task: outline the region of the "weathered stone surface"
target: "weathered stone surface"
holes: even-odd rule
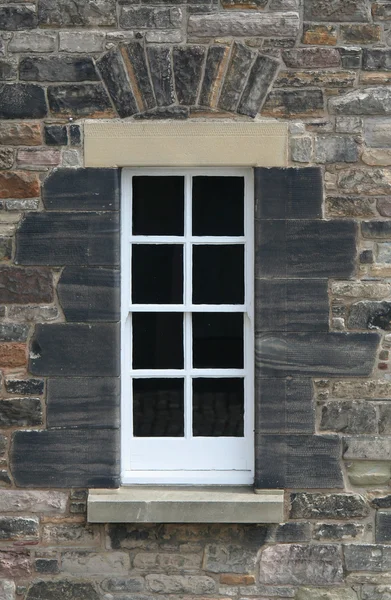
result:
[[[363,524],[351,523],[319,523],[314,526],[314,538],[323,541],[337,541],[342,540],[355,539],[363,534],[365,527]]]
[[[341,133],[348,133],[352,134],[357,133],[361,134],[362,130],[362,120],[360,117],[350,116],[341,116],[336,118],[336,132]],[[353,75],[355,72],[348,72]]]
[[[122,47],[122,55],[127,66],[129,76],[132,86],[133,91],[139,111],[144,111],[152,108],[156,106],[156,104],[153,92],[146,60],[145,49],[141,44],[134,42]]]
[[[235,43],[232,49],[230,59],[220,97],[219,102],[219,107],[228,111],[235,111],[238,103],[251,65],[254,58],[253,52],[246,46],[239,43]]]
[[[29,305],[25,306],[17,305],[13,305],[8,308],[9,317],[13,319],[14,321],[32,323],[43,322],[47,322],[55,320],[59,317],[59,311],[56,305],[47,305],[33,306]]]
[[[55,125],[47,125],[44,129],[44,136],[46,145],[55,146],[67,145],[68,139],[67,130],[65,126]]]
[[[38,19],[40,24],[55,27],[108,27],[116,25],[115,0],[75,0],[71,3],[67,0],[39,0],[38,5]]]
[[[343,42],[345,42],[359,45],[362,44],[370,44],[378,42],[381,40],[381,30],[380,26],[367,24],[361,25],[354,25],[350,24],[348,25],[343,25],[340,30]],[[364,64],[365,62],[365,51],[364,49]]]
[[[299,88],[306,87],[315,87],[342,88],[351,87],[355,84],[356,75],[354,71],[324,71],[318,70],[296,71],[280,71],[280,72],[274,84],[275,87],[295,87]],[[354,132],[350,128],[345,132],[350,133]]]
[[[100,541],[99,530],[96,526],[87,526],[83,523],[51,523],[43,526],[42,533],[42,538],[43,542],[51,546],[70,546],[70,545],[83,547],[84,546],[98,546]],[[125,590],[106,590],[109,591],[127,591]]]
[[[391,440],[386,437],[373,436],[369,437],[355,437],[347,437],[343,439],[344,445],[344,458],[348,460],[376,460],[391,461]]]
[[[4,382],[6,391],[11,394],[30,395],[42,395],[44,390],[44,381],[40,379],[26,379],[10,378],[6,378]]]
[[[14,160],[14,150],[11,148],[0,148],[0,169],[7,169],[12,168],[12,167]]]
[[[343,96],[331,99],[329,103],[329,109],[332,114],[359,115],[391,115],[391,88],[385,87],[370,87],[350,92]]]
[[[53,298],[53,293],[52,274],[48,271],[44,269],[31,268],[21,268],[4,266],[0,266],[0,304],[22,304],[46,302],[51,302]]]
[[[353,196],[328,196],[326,199],[326,208],[328,216],[345,217],[359,217],[363,218],[368,217],[373,217],[376,215],[374,199],[370,198]]]
[[[60,151],[57,149],[45,149],[30,148],[26,149],[18,149],[17,154],[17,166],[22,167],[28,168],[30,166],[38,167],[43,166],[55,166],[59,164],[61,157]]]
[[[13,146],[16,145],[24,145],[31,146],[40,145],[42,142],[41,129],[39,124],[33,123],[8,123],[4,122],[0,124],[0,144]]]
[[[73,146],[80,146],[81,142],[81,129],[79,125],[70,125],[69,130],[70,144]]]
[[[2,513],[11,512],[54,514],[60,514],[66,512],[68,498],[68,494],[64,492],[32,491],[10,490],[2,490],[0,496],[0,510]]]
[[[14,600],[15,596],[15,584],[13,581],[9,580],[1,580],[0,583],[0,597],[1,597],[5,600]]]
[[[156,101],[159,107],[173,104],[175,101],[175,92],[173,79],[172,62],[172,52],[170,48],[166,46],[147,46],[147,53],[152,82],[154,90]]]
[[[101,575],[110,574],[124,574],[128,572],[130,566],[129,555],[124,552],[116,552],[114,551],[102,553],[94,553],[87,551],[74,551],[62,553],[61,571],[79,575],[82,574],[97,574]]]
[[[277,73],[279,66],[279,61],[267,56],[258,55],[252,67],[246,84],[243,91],[238,108],[238,113],[250,116],[254,118],[261,108],[265,100],[268,91]]]
[[[138,592],[143,591],[144,587],[144,578],[136,576],[132,577],[124,578],[117,577],[105,579],[101,584],[102,590],[110,592]]]
[[[16,260],[21,264],[28,264],[101,266],[118,264],[119,259],[118,236],[119,227],[118,216],[114,213],[75,213],[48,212],[44,213],[28,213],[20,226],[17,236],[17,247]],[[61,239],[57,234],[61,230]]]
[[[363,51],[363,69],[367,71],[391,71],[391,50],[376,49],[372,49],[365,48]]]
[[[331,545],[315,545],[311,546],[293,545],[288,544],[269,547],[262,551],[260,559],[260,569],[259,574],[261,583],[286,584],[295,584],[328,585],[342,582],[343,578],[342,556],[338,547]]]
[[[238,9],[243,8],[247,9],[248,8],[263,8],[267,5],[267,0],[222,0],[222,4],[224,8],[236,8]]]
[[[98,600],[99,598],[94,585],[91,583],[84,583],[71,580],[58,580],[54,581],[38,581],[32,584],[29,589],[25,600],[52,600],[59,597],[63,600]]]
[[[276,117],[290,117],[323,116],[324,108],[324,100],[322,90],[313,89],[315,90],[275,90],[270,93],[262,109],[262,115]]]
[[[332,287],[331,288],[333,295],[349,298],[362,298],[375,299],[387,297],[391,292],[391,287],[388,283],[374,282],[368,282],[364,281],[358,282],[347,282],[337,281],[332,283]],[[358,386],[358,389],[364,389],[369,386],[362,383],[364,382],[339,382],[334,384],[334,393],[339,391],[342,395],[337,397],[344,397],[343,394],[348,393],[348,387],[352,389]],[[368,382],[372,386],[374,382]],[[349,395],[348,397],[353,397]]]
[[[48,99],[51,112],[55,115],[99,118],[115,116],[110,101],[103,85],[99,84],[88,84],[48,86]]]
[[[387,600],[387,596],[391,594],[391,586],[383,585],[377,585],[379,586],[371,585],[363,585],[361,589],[361,596],[362,600]]]
[[[329,402],[322,407],[321,414],[320,430],[350,433],[377,433],[377,416],[375,407],[363,401],[355,400],[347,400],[343,401],[337,401]]]
[[[337,30],[335,26],[329,25],[323,25],[304,23],[303,32],[302,43],[312,45],[329,45],[333,46],[337,44]]]
[[[320,135],[315,137],[314,144],[314,154],[315,162],[320,163],[343,162],[357,162],[359,157],[358,145],[353,137],[333,135]]]
[[[104,169],[85,168],[71,171],[67,169],[58,169],[52,172],[45,181],[42,191],[42,198],[46,209],[61,211],[110,211],[119,209],[119,171],[115,169]]]
[[[242,36],[249,37],[253,36],[278,37],[294,37],[297,35],[300,23],[299,16],[297,12],[281,13],[258,13],[238,12],[233,12],[195,15],[191,15],[188,22],[188,33],[201,37],[220,36]]]
[[[35,540],[39,538],[39,520],[34,517],[27,518],[25,517],[0,517],[0,541]]]
[[[60,488],[79,487],[118,487],[119,479],[118,451],[119,445],[118,432],[114,430],[67,430],[45,431],[19,431],[14,434],[11,455],[11,470],[17,486],[24,487],[36,487],[40,486]]]
[[[206,59],[204,72],[200,94],[199,103],[200,105],[216,107],[218,96],[222,82],[230,50],[229,46],[217,45],[209,47]]]
[[[365,22],[369,20],[369,8],[365,0],[335,0],[331,3],[327,0],[305,0],[304,5],[304,19],[307,21],[333,21],[342,22],[346,21],[351,22]]]
[[[32,198],[30,199],[19,199],[5,200],[5,204],[8,211],[23,211],[28,210],[26,211],[37,210],[39,207],[40,198]]]
[[[311,493],[293,493],[291,496],[291,501],[290,518],[297,519],[326,519],[335,520],[351,518],[359,518],[368,516],[369,510],[364,498],[360,495],[339,493],[335,494]]]
[[[98,76],[91,58],[85,57],[51,56],[49,57],[25,57],[21,59],[19,67],[19,76],[21,80],[30,81],[51,81],[49,82],[62,81],[76,82],[83,81],[95,81],[100,80]]]
[[[286,50],[282,54],[284,62],[290,68],[326,68],[339,67],[341,59],[338,50],[331,48],[321,48],[315,47],[313,48],[302,48]]]
[[[156,7],[123,6],[121,10],[119,18],[119,26],[125,29],[165,29],[178,28],[181,26],[183,14],[181,9],[177,7],[168,8]]]
[[[22,32],[15,32],[8,45],[8,51],[13,53],[24,52],[37,52],[41,53],[46,52],[54,52],[56,47],[56,36],[48,32],[32,31],[28,32],[24,31]]]
[[[35,569],[38,573],[47,574],[57,574],[59,571],[58,559],[43,558],[39,558],[35,560],[34,565]]]
[[[331,588],[299,588],[295,596],[295,600],[357,600],[358,597],[356,592],[351,588],[341,587],[333,589]]]
[[[357,486],[378,485],[386,484],[390,481],[391,475],[391,464],[382,462],[368,461],[353,461],[346,464],[346,469],[350,483]]]
[[[341,63],[343,68],[350,69],[361,69],[362,59],[362,51],[360,47],[346,46],[345,47],[341,46],[339,50],[341,57]]]
[[[0,426],[4,427],[17,426],[27,426],[40,425],[43,421],[41,400],[35,398],[19,398],[14,399],[0,400]]]
[[[12,238],[6,237],[1,237],[0,240],[0,260],[2,261],[6,260],[10,260],[12,256],[13,247]]]
[[[32,118],[34,119],[46,117],[47,111],[47,106],[43,88],[37,85],[31,84],[11,83],[13,84],[4,84],[0,85],[0,119],[7,119]]]
[[[180,105],[191,105],[195,104],[197,100],[203,66],[205,58],[205,48],[202,46],[175,46],[173,50],[173,65],[176,93]]]
[[[366,571],[380,573],[389,571],[391,567],[391,546],[379,545],[364,545],[353,544],[349,545],[345,545],[343,549],[346,567],[347,571]]]
[[[26,367],[27,362],[27,349],[26,344],[20,343],[0,343],[0,366],[6,368]]]
[[[59,50],[61,51],[73,53],[91,53],[100,52],[104,50],[105,33],[96,31],[83,31],[59,31]]]
[[[363,221],[361,225],[361,232],[363,237],[371,239],[373,238],[388,239],[391,237],[391,222],[387,221]],[[390,175],[391,177],[391,170]]]
[[[211,577],[203,576],[190,576],[155,574],[146,576],[146,586],[149,591],[157,593],[179,593],[206,594],[214,592],[216,587],[216,583]]]
[[[267,433],[312,433],[314,430],[314,409],[312,399],[313,395],[313,391],[311,383],[308,379],[300,379],[296,378],[287,380],[275,379],[263,379],[261,384],[256,387],[256,393],[259,400],[259,408],[257,414],[257,421],[256,426],[257,430]]]
[[[12,60],[0,60],[0,81],[11,81],[17,79],[17,64]]]
[[[135,555],[133,562],[133,566],[138,569],[150,571],[153,570],[169,569],[171,571],[193,572],[199,570],[201,565],[202,559],[199,554],[189,553],[178,554],[170,553],[158,553],[140,552]]]
[[[363,152],[361,157],[362,161],[366,164],[372,166],[391,166],[391,149],[368,149]]]
[[[352,329],[376,329],[391,330],[391,325],[390,321],[391,317],[391,303],[383,301],[363,301],[352,305],[349,316],[348,323],[348,327]]]
[[[145,38],[148,43],[179,43],[184,41],[184,36],[182,30],[175,30],[158,29],[154,30],[146,31]]]
[[[25,6],[21,5],[15,6],[2,6],[0,9],[0,30],[7,31],[15,31],[19,30],[32,29],[37,26],[37,15],[34,7],[30,5]]]
[[[382,434],[389,435],[391,432],[391,407],[385,404],[379,404],[379,433]]]
[[[311,162],[312,152],[312,138],[308,136],[302,136],[300,137],[292,137],[290,143],[290,148],[291,160],[295,162],[304,163]]]
[[[366,145],[375,148],[391,148],[391,125],[389,119],[385,118],[368,118],[364,120],[364,136]]]
[[[245,573],[252,572],[255,566],[256,554],[251,550],[246,550],[241,546],[237,546],[232,544],[228,545],[208,544],[205,549],[204,562],[205,570],[215,573],[221,573],[225,572],[236,573]]]
[[[373,195],[385,195],[391,193],[391,170],[376,168],[369,169],[359,168],[349,168],[341,171],[338,177],[338,185],[345,193],[351,193]]]
[[[29,554],[25,551],[10,550],[6,549],[0,549],[0,577],[11,578],[18,580],[18,578],[25,578],[31,574],[31,564]],[[5,490],[1,490],[1,494],[3,494]]]

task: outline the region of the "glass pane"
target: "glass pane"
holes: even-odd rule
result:
[[[237,236],[244,235],[244,177],[216,177],[198,176],[193,178],[192,231],[193,235],[201,236],[208,235],[216,235]]]
[[[183,299],[183,247],[181,244],[173,245],[155,245],[133,244],[132,249],[132,302],[138,304],[146,303],[147,304],[165,304],[182,303]]]
[[[193,302],[197,304],[244,304],[244,245],[220,245],[216,246],[208,245],[193,245]]]
[[[137,437],[184,437],[184,384],[183,379],[133,379],[133,434]]]
[[[132,178],[133,184],[133,235],[183,235],[184,231],[184,177],[158,176],[136,176]]]
[[[195,313],[192,315],[193,323],[193,367],[198,368],[243,368],[243,315],[240,313]]]
[[[183,368],[184,363],[183,354],[183,313],[133,313],[132,318],[133,340],[133,369],[158,369]]]
[[[198,378],[193,380],[193,436],[200,436],[219,437],[223,436],[238,437],[243,437],[244,433],[244,380],[239,378],[220,379],[214,378]]]

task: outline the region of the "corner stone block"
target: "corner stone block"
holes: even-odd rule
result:
[[[114,324],[64,324],[46,325],[36,325],[35,334],[31,344],[30,365],[30,372],[35,375],[50,376],[59,376],[63,375],[74,376],[119,376],[119,326]]]
[[[314,432],[315,424],[315,415],[313,403],[313,391],[311,379],[265,379],[256,382],[256,394],[258,407],[256,428],[258,432],[281,434],[285,433],[310,434]]]
[[[343,488],[344,484],[340,465],[341,447],[341,440],[336,436],[259,434],[256,439],[255,450],[255,487],[259,489],[305,488]]]
[[[258,168],[254,168],[255,180],[256,219],[317,219],[322,217],[323,186],[321,169],[317,167],[311,167],[302,169],[288,168]]]
[[[42,186],[42,200],[47,210],[62,211],[119,211],[120,193],[120,173],[118,169],[95,168],[69,169],[60,168],[51,173]]]
[[[16,485],[23,487],[47,487],[52,488],[87,487],[117,487],[119,483],[119,435],[117,430],[67,430],[63,429],[47,431],[19,431],[14,434],[11,451],[11,469]]]

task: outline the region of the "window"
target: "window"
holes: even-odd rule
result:
[[[253,482],[254,428],[253,319],[253,174],[251,169],[199,169],[183,170],[161,169],[124,169],[122,182],[122,483],[211,484],[249,484]]]

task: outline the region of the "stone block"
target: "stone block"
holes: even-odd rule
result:
[[[200,94],[199,105],[216,107],[218,96],[223,79],[225,69],[230,51],[230,47],[221,45],[211,45],[208,49]]]
[[[52,600],[56,598],[61,597],[65,600],[74,598],[78,600],[100,600],[93,583],[80,582],[73,580],[60,580],[56,579],[55,581],[37,581],[32,583],[27,593],[26,600]]]
[[[17,233],[17,244],[16,259],[18,263],[29,265],[76,265],[95,266],[116,265],[119,261],[119,243],[118,239],[119,229],[118,215],[114,213],[83,213],[47,212],[45,213],[27,213]]]
[[[391,477],[391,464],[383,462],[367,461],[353,461],[346,464],[346,469],[349,481],[352,485],[361,486],[359,487],[388,484]]]
[[[299,137],[292,137],[290,141],[290,152],[292,162],[306,163],[311,162],[312,154],[312,141],[311,137],[307,136],[303,136]]]
[[[254,58],[254,53],[246,46],[236,42],[233,46],[232,50],[218,104],[223,110],[232,111],[236,110],[237,106],[251,66]]]
[[[391,594],[391,586],[387,585],[363,585],[361,589],[361,596],[362,600],[385,600],[387,595]]]
[[[361,225],[361,232],[364,238],[373,239],[379,238],[380,239],[391,239],[391,221],[364,221]]]
[[[44,391],[44,380],[40,379],[28,379],[10,378],[6,378],[4,382],[6,391],[10,394],[29,395],[42,395]]]
[[[324,99],[322,91],[317,89],[311,90],[273,90],[268,96],[262,110],[262,115],[273,117],[292,117],[296,118],[301,117],[322,117],[324,113]]]
[[[13,247],[12,238],[4,237],[5,238],[0,238],[0,260],[2,261],[6,260],[10,260],[12,256]]]
[[[363,61],[362,66],[365,71],[391,71],[391,50],[385,49],[373,49],[363,48]]]
[[[352,539],[360,538],[364,532],[365,528],[364,524],[350,523],[319,523],[314,526],[313,532],[314,534],[314,539],[322,541],[344,541]]]
[[[239,114],[245,114],[254,118],[260,110],[266,98],[269,89],[278,71],[279,65],[279,61],[268,56],[258,55],[251,69],[247,82],[245,86],[237,109]]]
[[[14,600],[15,598],[15,591],[16,587],[14,582],[10,580],[3,580],[1,581],[0,582],[0,595],[3,599],[4,600]]]
[[[260,382],[257,382],[255,388],[258,407],[256,429],[265,433],[313,433],[315,417],[314,412],[314,408],[312,400],[313,394],[312,383],[307,379],[296,379],[264,379]]]
[[[15,32],[12,38],[8,44],[8,51],[12,53],[35,53],[54,52],[56,48],[57,35],[50,32],[42,31],[24,31],[22,32]]]
[[[51,82],[62,81],[76,82],[85,81],[97,81],[99,78],[91,58],[87,57],[49,56],[51,57],[22,57],[19,66],[19,76],[21,80],[28,81],[47,81]]]
[[[232,8],[236,9],[245,8],[243,9],[251,8],[255,9],[259,8],[263,8],[267,5],[267,0],[222,0],[222,4],[224,8],[228,8],[228,9]]]
[[[2,513],[13,512],[19,513],[50,514],[60,515],[65,513],[67,509],[68,494],[64,492],[49,491],[24,491],[15,489],[13,490],[2,490],[0,496],[0,510]]]
[[[61,560],[61,571],[78,575],[93,574],[97,575],[116,574],[126,574],[130,567],[129,555],[124,552],[117,552],[113,551],[107,552],[95,553],[87,551],[72,551],[62,553]]]
[[[343,42],[361,45],[372,44],[381,41],[381,29],[379,25],[359,24],[350,24],[348,25],[343,25],[340,30],[342,39]],[[363,56],[365,61],[366,50],[364,50]]]
[[[391,461],[391,441],[388,437],[370,436],[364,437],[352,436],[343,438],[343,456],[345,460],[358,460]]]
[[[45,325],[37,325],[31,347],[32,351],[30,357],[30,372],[37,375],[54,376],[61,376],[70,372],[74,376],[119,376],[119,330],[117,325],[111,324],[88,325],[84,324],[61,324]]]
[[[295,12],[281,13],[243,12],[231,11],[233,12],[194,15],[190,15],[188,23],[188,33],[198,37],[230,36],[241,37],[254,37],[258,36],[271,37],[296,37],[300,24],[299,14]]]
[[[31,563],[29,553],[25,550],[11,550],[3,547],[0,551],[0,578],[11,578],[18,580],[28,577],[31,573]],[[5,492],[1,489],[1,493]]]
[[[207,571],[214,573],[250,573],[254,570],[256,561],[256,552],[252,550],[247,550],[241,546],[231,545],[208,544],[205,549],[203,568]]]
[[[14,152],[13,148],[0,148],[0,169],[8,169],[12,168],[14,161]]]
[[[332,98],[329,103],[329,109],[331,114],[344,115],[356,115],[360,116],[383,115],[391,115],[391,87],[370,87],[363,89],[352,91],[340,97]]]
[[[15,146],[20,145],[33,146],[42,144],[41,128],[39,124],[33,123],[10,123],[4,122],[0,124],[0,144]]]
[[[364,218],[373,217],[376,215],[375,208],[374,199],[372,198],[352,196],[328,196],[326,199],[326,208],[328,216],[339,217],[355,217]]]
[[[69,137],[71,146],[80,146],[81,144],[81,129],[79,125],[70,125],[69,130]]]
[[[17,79],[17,65],[14,60],[0,60],[0,81],[11,81]]]
[[[211,577],[203,576],[166,575],[162,574],[151,574],[146,576],[146,586],[149,591],[162,594],[173,593],[208,594],[212,593],[216,591],[216,583]]]
[[[0,367],[7,368],[25,367],[27,364],[27,348],[26,344],[20,343],[0,343]]]
[[[350,298],[362,298],[375,299],[384,298],[390,295],[391,291],[391,286],[387,283],[382,283],[377,281],[373,282],[361,281],[357,282],[351,281],[346,282],[340,281],[334,281],[331,286],[332,295]],[[362,386],[362,382],[357,382],[358,384]],[[342,387],[345,382],[341,382]],[[350,386],[355,384],[349,384]],[[368,386],[364,386],[364,388]]]
[[[17,154],[17,159],[16,161],[18,166],[24,168],[46,166],[54,166],[58,165],[61,159],[61,155],[59,149],[43,149],[30,148],[26,149],[18,149]]]
[[[391,193],[391,171],[387,169],[375,168],[368,169],[356,168],[352,168],[350,169],[343,170],[339,173],[338,180],[338,187],[344,192],[349,194],[380,195],[386,195]]]
[[[0,7],[0,30],[7,31],[15,31],[29,29],[33,29],[37,27],[37,16],[35,8],[31,5],[18,5],[14,6],[4,6]]]
[[[292,584],[329,585],[343,582],[342,554],[337,545],[292,545],[288,544],[269,547],[262,551],[260,559],[260,569],[259,574],[261,583],[286,584]]]
[[[72,377],[48,378],[47,389],[47,428],[68,427],[88,429],[103,428],[119,428],[119,408],[120,400],[119,379],[106,377],[84,378]]]
[[[367,434],[377,433],[377,415],[375,407],[365,401],[355,400],[330,401],[321,408],[321,419],[319,427],[321,431],[330,431],[339,433],[344,432],[348,434],[356,434],[360,433]]]
[[[341,587],[332,589],[332,588],[324,589],[326,588],[303,588],[298,589],[297,593],[295,596],[295,600],[357,600],[358,598],[356,591],[351,588]]]
[[[267,331],[301,332],[308,331],[329,331],[329,307],[327,281],[323,279],[255,279],[255,312],[256,316],[255,329],[257,333]]]
[[[305,0],[304,5],[304,20],[308,21],[355,22],[368,22],[370,17],[369,11],[369,7],[365,0],[354,0],[347,2],[344,0],[335,0],[332,4],[327,0]]]
[[[81,487],[118,487],[119,481],[119,458],[118,453],[119,445],[118,432],[114,430],[68,430],[64,429],[47,431],[19,431],[14,434],[11,453],[11,469],[14,480],[19,487],[53,487],[58,488]],[[97,571],[100,575],[103,571]]]
[[[314,154],[315,162],[320,163],[324,163],[343,162],[347,163],[352,162],[357,162],[359,158],[359,152],[358,145],[353,137],[333,135],[320,135],[315,137],[314,144]]]
[[[71,322],[120,321],[120,271],[105,269],[91,269],[66,267],[61,276],[58,286],[58,296],[67,321]]]
[[[59,565],[57,559],[43,558],[39,558],[35,560],[34,566],[37,573],[48,574],[55,574],[59,573]]]
[[[164,7],[125,6],[120,9],[119,24],[122,29],[166,29],[179,28],[182,23],[183,14],[181,9],[177,7],[168,8]]]
[[[303,30],[302,43],[310,45],[318,45],[335,46],[337,43],[337,28],[332,25],[322,25],[310,23],[304,23]]]
[[[357,133],[361,133],[362,129],[362,119],[359,117],[342,116],[340,117],[336,117],[336,133],[348,133],[352,134]]]
[[[322,217],[322,205],[323,195],[322,174],[320,168],[316,167],[304,168],[306,169],[290,168],[255,168],[254,173],[255,179],[256,219],[314,219]]]
[[[256,465],[255,474],[255,485],[256,489],[291,488],[343,488],[343,482],[340,464],[341,442],[336,436],[290,435],[266,434],[261,433],[257,437],[255,448]]]
[[[43,423],[42,407],[40,399],[36,398],[16,398],[12,399],[0,400],[0,426],[5,428],[8,427],[19,427],[39,425]]]
[[[391,166],[391,149],[366,149],[361,156],[361,160],[366,164],[372,166]]]
[[[378,408],[379,410],[379,434],[389,435],[391,432],[391,407],[386,404],[379,404]]]
[[[13,84],[0,84],[0,119],[21,119],[28,118],[37,119],[45,117],[47,113],[47,107],[43,87],[33,84],[11,83]]]
[[[42,198],[46,209],[60,211],[115,211],[119,210],[120,185],[119,178],[119,169],[105,169],[84,168],[71,171],[67,169],[58,169],[54,171],[46,178],[42,190]]]
[[[290,519],[323,519],[338,520],[360,518],[369,516],[369,509],[363,496],[358,494],[344,493],[315,493],[300,492],[291,494],[291,498]]]
[[[202,46],[175,46],[173,49],[173,68],[177,98],[180,105],[191,105],[196,104],[201,79],[202,71],[205,60],[205,48]]]
[[[132,42],[122,47],[121,51],[127,68],[133,91],[140,112],[154,108],[156,104],[152,88],[146,57],[145,48],[137,42]],[[189,68],[188,64],[185,68]]]
[[[58,146],[67,145],[68,139],[67,130],[65,126],[57,125],[48,125],[44,127],[44,137],[46,145],[54,146]]]
[[[9,516],[5,517],[0,517],[0,541],[37,540],[39,537],[39,520],[35,517],[20,517]]]
[[[97,62],[97,67],[113,101],[119,116],[123,118],[130,116],[138,111],[137,105],[121,55],[117,49],[114,49],[103,55]]]
[[[8,308],[9,317],[18,322],[26,322],[35,324],[38,322],[48,322],[56,320],[59,316],[59,311],[56,305],[47,305],[33,306],[29,305],[25,306],[17,305],[13,305]]]
[[[59,31],[59,52],[80,53],[85,53],[87,54],[104,51],[105,36],[105,32],[93,31]]]
[[[38,210],[40,202],[40,198],[33,198],[31,199],[24,199],[6,200],[5,204],[8,211],[25,211]]]
[[[379,545],[370,545],[348,544],[343,547],[346,569],[349,571],[367,571],[373,573],[386,573],[390,571],[391,567],[391,546]]]
[[[376,329],[391,330],[391,325],[390,321],[391,317],[391,303],[383,301],[382,302],[370,301],[361,301],[352,305],[350,310],[348,322],[348,327],[352,329]]]
[[[103,85],[99,84],[88,84],[48,86],[48,99],[51,112],[56,116],[101,118],[109,118],[114,116],[114,112],[111,105],[108,95]]]
[[[52,27],[111,27],[117,24],[115,5],[115,0],[74,0],[70,5],[69,0],[39,0],[38,5],[38,20],[40,25]]]
[[[102,590],[109,592],[131,592],[133,593],[143,591],[144,587],[144,577],[134,576],[125,578],[121,577],[112,577],[104,580],[101,584]]]
[[[341,64],[343,68],[350,69],[361,69],[362,61],[362,49],[359,47],[348,46],[346,47],[339,47],[339,51],[341,56]]]
[[[133,565],[136,569],[145,570],[149,572],[155,570],[164,570],[188,572],[198,571],[201,566],[202,558],[200,554],[189,553],[183,554],[139,552],[134,556]]]
[[[341,59],[338,50],[331,48],[325,48],[315,47],[313,48],[303,48],[291,49],[283,51],[282,55],[284,62],[287,67],[296,69],[305,68],[315,69],[318,68],[331,68],[340,66]]]
[[[388,118],[378,118],[370,118],[364,119],[364,136],[366,145],[375,148],[391,148],[391,125]]]
[[[51,302],[53,298],[53,290],[52,275],[48,270],[30,267],[26,268],[21,268],[9,266],[0,266],[0,304],[17,304],[40,303]]]
[[[173,78],[172,59],[172,51],[170,47],[164,46],[147,46],[147,53],[152,82],[157,105],[160,107],[173,104],[176,101],[175,96],[175,91]]]
[[[156,29],[156,30],[147,31],[145,35],[145,39],[147,43],[156,44],[179,43],[184,41],[184,36],[181,30],[160,30]]]

